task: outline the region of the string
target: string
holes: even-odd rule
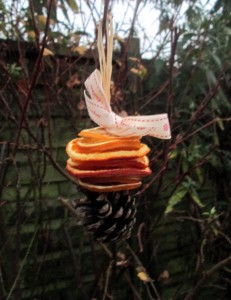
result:
[[[105,52],[103,44],[103,35],[102,30],[103,20],[101,20],[101,21],[98,28],[98,37],[97,41],[98,51],[99,56],[100,70],[102,77],[102,81],[104,90],[108,101],[110,102],[110,86],[112,70],[112,63],[113,43],[113,27],[112,16],[108,14],[106,21],[106,27],[105,25],[106,32],[106,36],[107,52],[105,56]]]

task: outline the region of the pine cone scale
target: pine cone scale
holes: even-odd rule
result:
[[[80,219],[78,223],[86,227],[86,228],[95,240],[105,243],[110,242],[117,241],[122,239],[126,239],[130,237],[133,225],[134,227],[136,210],[135,205],[135,199],[131,197],[123,192],[119,192],[115,193],[99,194],[93,193],[87,193],[87,199],[79,201],[74,205],[76,212]]]

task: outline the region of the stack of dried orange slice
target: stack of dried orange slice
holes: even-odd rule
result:
[[[139,137],[119,137],[111,135],[104,129],[99,127],[94,128],[83,130],[79,133],[79,137],[71,141],[67,145],[66,150],[69,157],[67,161],[66,169],[70,174],[76,178],[79,185],[88,190],[98,192],[109,192],[135,189],[141,186],[141,181],[142,177],[152,174],[149,165],[149,161],[146,155],[150,151],[149,147],[141,142]]]

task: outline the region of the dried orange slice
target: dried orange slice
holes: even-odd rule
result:
[[[120,138],[118,139],[127,140],[133,140],[135,139],[140,140],[140,137],[119,137],[112,135],[109,133],[103,128],[99,127],[94,127],[96,128],[86,129],[81,131],[78,135],[81,137],[85,137],[97,139],[106,140],[114,140]]]
[[[140,137],[119,137],[109,134],[105,129],[98,127],[90,129],[82,130],[79,134],[80,138],[77,138],[71,141],[67,144],[66,151],[70,158],[67,161],[66,169],[77,181],[82,187],[88,190],[98,192],[108,192],[135,189],[141,187],[141,178],[150,175],[151,171],[149,167],[149,161],[146,155],[150,150],[148,146],[140,142]]]
[[[91,184],[99,184],[103,185],[109,183],[119,184],[136,183],[141,181],[141,177],[135,176],[130,177],[126,176],[111,176],[109,177],[88,177],[81,179],[85,182]]]
[[[87,183],[79,179],[78,181],[79,185],[86,189],[90,191],[99,192],[99,193],[104,192],[112,192],[126,190],[130,190],[139,188],[141,185],[142,184],[141,181],[136,183],[121,184],[109,185],[98,185]]]
[[[143,157],[119,159],[115,159],[99,161],[72,161],[70,157],[67,161],[67,164],[78,169],[87,170],[91,169],[92,170],[111,168],[115,167],[118,168],[145,168],[149,166],[149,160],[147,156],[143,156]]]
[[[119,139],[109,140],[99,140],[91,138],[81,138],[77,139],[77,145],[79,148],[80,152],[86,153],[97,152],[103,152],[111,150],[135,150],[139,149],[141,144],[139,140],[136,139],[132,140],[124,140]]]
[[[73,176],[80,178],[89,177],[102,177],[121,176],[141,176],[139,177],[147,176],[151,174],[151,171],[149,167],[144,168],[146,169],[126,168],[120,168],[97,170],[82,170],[75,168],[71,167],[68,163],[66,166],[66,170]]]
[[[150,148],[146,145],[141,143],[139,149],[137,150],[130,150],[132,151],[126,150],[121,150],[104,152],[86,153],[80,153],[79,148],[77,144],[77,139],[74,139],[67,144],[66,151],[69,157],[74,161],[98,161],[114,159],[125,158],[132,158],[145,156],[150,150]]]

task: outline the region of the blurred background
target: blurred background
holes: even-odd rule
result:
[[[143,0],[130,1],[114,0],[42,0],[38,1],[0,0],[0,299],[27,300],[120,299],[205,300],[209,299],[230,300],[231,284],[231,101],[231,2],[227,0]],[[169,113],[173,137],[169,142],[147,137],[142,140],[152,149],[149,155],[152,175],[145,179],[143,186],[131,194],[136,198],[137,220],[129,240],[107,245],[94,242],[63,205],[59,198],[71,201],[81,198],[74,181],[65,171],[66,155],[65,146],[82,129],[95,126],[88,117],[83,94],[85,80],[95,68],[99,67],[96,43],[98,24],[110,12],[114,17],[114,33],[113,71],[111,87],[111,104],[114,111],[121,115]]]

